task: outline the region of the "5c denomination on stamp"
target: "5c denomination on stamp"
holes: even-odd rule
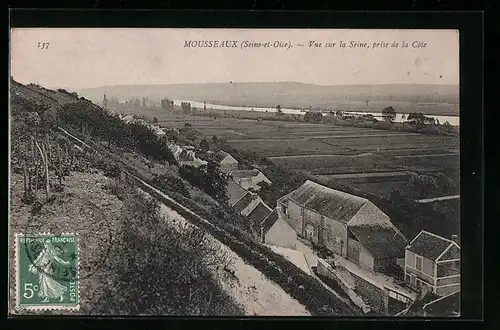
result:
[[[16,254],[16,308],[30,310],[79,310],[79,294],[78,271],[79,264],[78,235],[71,233],[56,235],[45,233],[38,234],[15,234]]]

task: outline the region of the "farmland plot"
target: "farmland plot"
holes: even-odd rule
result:
[[[290,169],[306,171],[312,174],[334,174],[357,173],[380,172],[405,170],[405,167],[394,163],[391,159],[372,154],[356,156],[313,156],[298,158],[291,158],[271,159],[277,165]]]
[[[277,139],[263,139],[233,140],[227,140],[231,145],[238,149],[255,152],[262,156],[270,157],[275,156],[302,155],[319,154],[341,154],[350,152],[349,148],[332,148],[332,147],[315,140],[299,140],[281,139],[275,138]]]

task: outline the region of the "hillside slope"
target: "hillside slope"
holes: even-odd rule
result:
[[[11,147],[12,151],[11,174],[11,234],[26,231],[27,223],[31,232],[52,232],[79,231],[89,240],[82,243],[81,255],[91,255],[92,264],[84,268],[86,277],[81,279],[81,314],[160,315],[243,315],[247,313],[263,313],[268,310],[285,312],[289,303],[291,312],[306,315],[342,315],[353,312],[348,304],[343,303],[324,290],[313,280],[288,263],[243,236],[238,236],[242,241],[232,240],[225,229],[218,229],[218,239],[240,256],[250,271],[236,272],[236,276],[251,276],[243,280],[267,291],[251,297],[269,297],[258,301],[250,301],[241,290],[249,287],[241,286],[236,290],[212,271],[214,264],[222,264],[204,230],[193,229],[177,233],[168,222],[172,219],[161,214],[159,199],[145,199],[137,190],[135,185],[122,177],[123,172],[116,159],[121,158],[126,166],[141,163],[143,173],[160,163],[168,171],[177,171],[176,166],[165,159],[155,159],[156,150],[147,149],[150,155],[144,155],[144,149],[136,148],[134,135],[129,136],[132,145],[123,144],[117,147],[118,140],[103,140],[111,127],[114,133],[120,133],[120,129],[130,128],[117,118],[76,95],[52,91],[36,86],[25,86],[13,82],[11,92]],[[64,125],[70,116],[80,137],[95,148],[87,152],[57,129],[57,125]],[[197,212],[216,218],[203,204],[207,201],[199,195],[192,198],[184,197],[183,202]],[[10,263],[11,285],[15,284],[15,263]],[[40,156],[32,144],[41,145]],[[48,160],[47,172],[43,170],[44,160]],[[284,304],[273,310],[269,304]],[[16,299],[11,294],[10,301],[12,307]],[[191,192],[196,189],[184,182]],[[241,234],[234,228],[232,235]],[[245,301],[252,306],[240,306]],[[15,253],[10,245],[11,256]],[[105,263],[99,262],[104,255]]]

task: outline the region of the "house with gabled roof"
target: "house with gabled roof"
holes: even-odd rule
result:
[[[256,230],[259,235],[259,240],[261,243],[286,248],[295,249],[297,240],[296,238],[297,234],[289,224],[285,221],[278,208],[274,208],[272,212],[266,217],[256,226]]]
[[[411,286],[420,290],[429,291],[441,296],[450,294],[460,290],[460,247],[458,243],[458,236],[454,235],[451,240],[424,230],[422,230],[407,246],[405,250],[405,263],[404,267],[405,281]]]
[[[234,181],[238,184],[245,189],[251,189],[257,192],[260,188],[258,184],[262,182],[269,184],[271,184],[271,182],[263,173],[256,169],[250,170],[240,170],[232,171],[230,174]]]
[[[255,207],[247,214],[247,217],[251,224],[259,224],[265,219],[272,213],[272,209],[268,206],[262,201],[259,201]]]
[[[255,206],[258,201],[259,197],[257,195],[247,191],[244,196],[237,201],[233,206],[233,209],[236,213],[241,214],[245,209],[249,209],[250,206],[253,205]]]
[[[388,268],[395,266],[398,262],[403,263],[407,241],[403,234],[394,226],[388,216],[367,199],[356,196],[321,185],[308,179],[304,184],[290,193],[278,199],[277,206],[284,215],[285,219],[298,235],[324,248],[353,262],[363,268],[377,272],[386,272]]]
[[[244,189],[233,180],[228,178],[227,182],[227,186],[226,193],[228,199],[228,203],[231,207],[235,205],[242,197],[248,193],[248,191]]]
[[[456,317],[460,316],[460,291],[457,291],[450,294],[441,297],[437,299],[427,303],[423,307],[423,316],[431,316],[441,317],[445,316],[452,317]]]
[[[230,173],[230,172],[238,170],[238,161],[232,156],[228,153],[222,150],[221,150],[214,156],[214,160],[219,166],[220,171],[226,173]]]
[[[273,211],[257,194],[244,190],[231,180],[228,180],[228,196],[229,204],[235,212],[247,218],[252,228],[256,229],[258,235],[260,223],[270,215]]]

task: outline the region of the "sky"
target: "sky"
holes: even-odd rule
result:
[[[459,34],[457,30],[363,30],[327,29],[158,29],[92,28],[18,28],[11,30],[11,75],[21,83],[36,83],[51,88],[79,89],[112,85],[136,85],[157,84],[289,81],[325,85],[386,84],[459,84]],[[238,48],[202,48],[184,47],[188,40],[205,41],[216,40],[220,41],[233,40],[237,42]],[[244,41],[255,42],[279,41],[291,44],[292,48],[240,48]],[[351,41],[368,44],[369,48],[349,47]],[[388,48],[373,48],[373,42],[388,42]],[[321,47],[309,47],[311,41],[322,42]],[[389,47],[393,41],[400,43],[398,48]],[[338,47],[341,40],[347,44],[345,48]],[[407,48],[400,47],[403,40],[409,44]],[[327,42],[335,43],[334,47],[325,47]],[[44,41],[49,47],[42,48]]]

